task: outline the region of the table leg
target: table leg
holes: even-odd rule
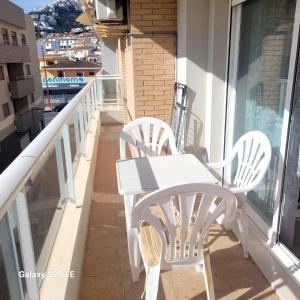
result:
[[[139,248],[138,237],[138,230],[136,229],[131,228],[131,217],[132,209],[135,204],[137,200],[137,199],[136,195],[127,195],[129,196],[124,196],[125,216],[126,221],[127,237],[127,243],[128,247],[129,259],[131,270],[132,278],[133,282],[137,282],[139,280],[139,276],[141,271],[141,256]]]

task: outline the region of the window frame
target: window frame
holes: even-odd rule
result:
[[[2,36],[3,44],[8,45],[10,45],[10,41],[9,34],[8,30],[5,28],[1,28],[1,32]]]
[[[10,107],[8,102],[2,104],[2,109],[3,115],[5,119],[11,115]]]
[[[0,81],[4,81],[5,79],[4,66],[2,65],[0,65]]]
[[[30,64],[26,64],[25,66],[26,70],[26,75],[29,76],[27,77],[32,76],[31,68]]]
[[[18,46],[18,37],[17,32],[13,31],[11,31],[11,35],[12,43],[13,46]]]
[[[21,36],[21,42],[22,46],[27,46],[26,35],[22,33]]]

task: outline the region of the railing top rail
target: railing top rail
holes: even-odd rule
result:
[[[100,75],[99,75],[94,76],[98,79],[106,80],[110,79],[108,80],[117,79],[122,79],[122,76],[119,74],[102,74]]]
[[[42,157],[50,148],[64,125],[72,115],[72,114],[77,108],[86,93],[97,79],[93,78],[70,102],[45,128],[25,149],[0,175],[0,220],[6,212],[17,195],[23,188],[26,182],[35,171],[37,165]]]

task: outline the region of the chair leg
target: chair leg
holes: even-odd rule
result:
[[[160,274],[160,264],[156,264],[156,265],[150,267],[150,266],[145,267],[146,271],[145,294],[146,292],[145,300],[156,300],[157,298],[159,282]]]
[[[137,282],[139,280],[139,276],[141,271],[141,258],[138,241],[138,237],[137,230],[133,229],[130,229],[127,233],[128,240],[127,241],[128,246],[129,260],[131,269],[131,273],[133,282]]]
[[[138,239],[138,233],[136,229],[131,228],[131,216],[132,208],[136,201],[136,197],[133,195],[129,195],[131,196],[124,196],[125,215],[127,234],[127,243],[128,247],[129,259],[131,269],[131,273],[133,282],[137,282],[139,280],[139,276],[141,271],[141,263],[139,246]]]
[[[243,250],[243,254],[245,258],[247,258],[249,257],[248,248],[248,221],[247,217],[246,210],[245,208],[242,208],[240,212],[238,212],[237,216],[237,220],[236,218],[239,228],[240,236],[240,240]]]
[[[209,251],[210,250],[206,249],[204,251],[203,267],[203,271],[205,284],[207,295],[207,299],[210,300],[215,300],[215,296],[214,292],[213,281],[212,277],[210,259],[209,255]]]

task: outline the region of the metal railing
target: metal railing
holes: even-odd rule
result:
[[[14,268],[11,264],[8,272],[1,272],[6,266],[1,265],[1,256],[0,260],[0,280],[6,282],[9,291],[13,291],[21,299],[39,299],[39,286],[41,282],[37,278],[27,277],[23,280],[18,274],[21,265],[24,272],[45,272],[64,208],[68,200],[76,207],[76,197],[74,185],[74,179],[76,172],[76,167],[81,157],[85,155],[86,139],[91,122],[95,116],[95,112],[107,105],[102,102],[108,99],[106,91],[114,91],[114,95],[121,98],[121,94],[118,89],[113,90],[111,86],[107,87],[106,82],[111,81],[120,81],[122,77],[101,75],[92,79],[23,151],[0,176],[0,237],[2,241],[1,233],[6,232],[11,250],[11,259],[14,263]],[[108,105],[120,108],[120,99],[116,98]],[[0,246],[0,255],[9,251],[1,251],[5,246],[3,242]],[[1,229],[8,224],[9,231]],[[2,295],[0,290],[0,297],[6,298],[7,294]],[[119,87],[120,83],[114,83],[114,87]],[[4,262],[10,260],[5,257]]]

